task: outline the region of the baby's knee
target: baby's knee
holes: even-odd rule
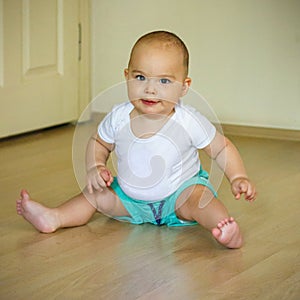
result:
[[[100,192],[98,190],[95,194],[95,201],[96,209],[100,212],[106,215],[113,216],[116,206],[116,198],[113,193],[109,190],[108,189],[104,189],[104,190]]]
[[[83,192],[85,198],[89,201],[92,206],[96,208],[99,212],[101,212],[105,214],[109,214],[114,208],[115,204],[112,197],[108,197],[108,195],[106,189],[99,191],[101,190],[95,190],[91,193],[85,188]]]
[[[214,196],[212,192],[205,186],[201,185],[195,185],[191,194],[188,200],[189,204],[192,210],[198,209],[202,209],[206,207],[214,198]]]
[[[213,193],[206,187],[202,185],[195,185],[188,188],[181,194],[177,200],[176,205],[176,211],[179,216],[185,219],[190,220],[195,220],[194,216],[199,214],[199,209],[203,209],[208,206],[208,205],[214,198]]]

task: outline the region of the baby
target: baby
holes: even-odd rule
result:
[[[21,190],[21,196],[17,203],[17,213],[22,216],[38,230],[44,233],[53,232],[60,228],[78,226],[86,224],[97,210],[120,221],[127,221],[135,224],[150,223],[158,225],[177,226],[186,226],[198,224],[209,230],[217,241],[228,248],[241,248],[243,241],[237,222],[229,215],[225,207],[216,197],[216,193],[208,179],[208,173],[202,169],[198,153],[199,148],[205,151],[218,165],[224,172],[231,185],[232,194],[239,200],[244,193],[246,201],[255,201],[256,193],[255,187],[248,178],[241,158],[235,146],[214,127],[206,118],[193,108],[183,104],[180,98],[186,94],[191,84],[191,80],[188,76],[189,55],[186,46],[179,37],[172,33],[164,31],[155,31],[142,36],[135,44],[131,52],[129,63],[124,72],[127,83],[129,101],[115,106],[99,125],[97,132],[90,140],[87,149],[86,162],[87,178],[86,187],[82,193],[55,208],[48,208],[32,200],[26,190]],[[116,153],[118,164],[118,176],[114,178],[106,164],[112,151]]]

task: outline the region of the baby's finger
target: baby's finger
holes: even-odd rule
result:
[[[105,184],[105,186],[110,186],[113,180],[113,176],[111,174],[109,170],[103,170],[101,173],[102,179],[104,180]]]
[[[92,185],[94,189],[98,191],[102,191],[102,188],[98,181],[98,178],[94,178],[92,182]]]
[[[247,193],[248,189],[248,184],[245,182],[241,182],[239,186],[240,193]]]
[[[113,177],[111,176],[109,181],[107,182],[107,186],[111,186],[111,185],[113,181]]]
[[[87,185],[87,189],[90,195],[91,194],[93,193],[93,188],[91,183],[89,182]]]
[[[238,192],[235,196],[235,199],[238,200],[241,198],[241,194],[239,193]]]
[[[114,179],[112,175],[111,174],[110,172],[109,176],[109,180],[106,182],[107,186],[110,186],[112,183]]]
[[[104,188],[107,186],[106,180],[105,180],[100,176],[97,178],[99,186],[103,189]]]
[[[251,197],[252,193],[252,188],[250,184],[247,184],[246,189],[244,193],[245,193],[245,199],[249,199]]]
[[[240,199],[240,195],[241,197],[240,192],[238,185],[232,185],[231,189],[234,196],[237,200]]]
[[[106,183],[109,179],[110,175],[108,171],[107,170],[103,170],[102,172],[101,170],[101,176],[102,178]]]
[[[247,198],[249,199],[246,199],[251,202],[255,200],[256,198],[256,190],[253,186],[252,191],[251,195]]]

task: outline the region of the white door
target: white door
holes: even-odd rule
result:
[[[0,0],[0,137],[8,136],[71,121],[77,119],[79,111],[78,90],[78,30],[79,0]]]

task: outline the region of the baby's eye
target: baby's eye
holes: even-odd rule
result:
[[[168,79],[166,78],[161,78],[160,81],[160,83],[164,84],[168,84],[172,82]]]
[[[136,75],[135,78],[140,81],[144,81],[146,79],[145,76],[141,75]]]

